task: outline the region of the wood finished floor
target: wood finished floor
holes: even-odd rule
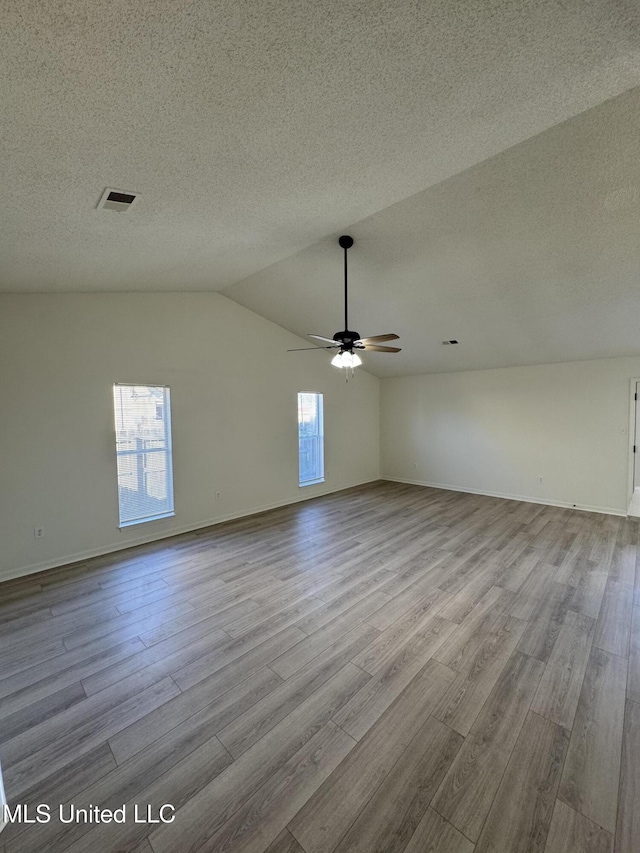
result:
[[[640,577],[637,565],[638,522],[634,520],[379,481],[338,494],[0,585],[0,756],[10,803],[114,807],[170,803],[177,808],[175,822],[166,826],[61,824],[11,825],[0,835],[1,852],[262,853],[635,853],[640,849]]]

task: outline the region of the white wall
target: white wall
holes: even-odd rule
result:
[[[630,378],[640,376],[640,358],[624,358],[386,379],[381,381],[381,468],[383,477],[476,492],[626,514],[628,495]]]
[[[0,295],[0,578],[11,577],[247,513],[373,480],[379,477],[379,380],[362,370],[346,385],[343,372],[331,367],[328,352],[286,353],[288,347],[305,346],[299,338],[218,294],[115,294]],[[112,387],[115,381],[171,386],[176,517],[118,531],[118,521]],[[297,391],[303,390],[324,392],[326,483],[299,489],[297,478]],[[34,540],[33,527],[44,527],[44,539]]]

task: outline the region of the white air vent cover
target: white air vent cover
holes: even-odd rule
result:
[[[110,210],[120,212],[128,212],[138,200],[139,195],[130,191],[124,191],[106,188],[97,206],[98,209]]]

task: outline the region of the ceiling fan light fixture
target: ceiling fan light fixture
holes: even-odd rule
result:
[[[347,351],[340,351],[331,361],[332,365],[339,368],[350,368],[352,369],[362,364],[360,357],[355,353]]]

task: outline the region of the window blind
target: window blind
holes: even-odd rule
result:
[[[299,485],[304,486],[324,481],[324,446],[323,423],[323,395],[319,393],[298,392],[298,430],[299,452]]]
[[[169,516],[174,513],[171,439],[170,390],[164,386],[115,384],[114,389],[114,412],[115,418],[119,517],[120,527]]]

